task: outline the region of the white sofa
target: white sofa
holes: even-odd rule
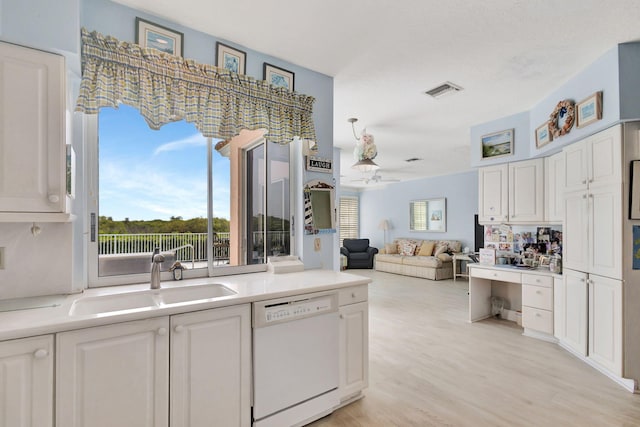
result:
[[[461,252],[461,242],[448,240],[437,241],[431,240],[419,240],[407,238],[401,238],[395,240],[392,244],[388,244],[375,255],[375,270],[380,271],[433,280],[440,280],[453,278],[452,253]]]

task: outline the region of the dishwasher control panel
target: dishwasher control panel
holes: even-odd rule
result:
[[[297,296],[289,298],[254,303],[254,327],[267,326],[271,324],[284,322],[313,316],[338,311],[337,293],[317,296]]]

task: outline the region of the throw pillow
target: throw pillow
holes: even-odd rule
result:
[[[398,254],[398,248],[396,244],[390,243],[389,244],[385,244],[385,253],[388,254]]]
[[[415,243],[407,241],[403,241],[403,242],[400,246],[400,255],[409,256],[413,256],[417,245]]]
[[[446,252],[448,248],[448,245],[444,244],[445,245],[440,245],[436,246],[434,253],[434,256],[437,256],[441,254]]]
[[[430,256],[433,254],[435,246],[435,242],[424,241],[421,246],[418,255],[421,256]]]

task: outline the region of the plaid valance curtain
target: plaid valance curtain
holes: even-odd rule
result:
[[[124,42],[82,28],[82,56],[83,74],[76,110],[89,114],[97,114],[102,106],[116,107],[120,103],[132,106],[139,110],[152,129],[159,129],[163,124],[182,119],[194,123],[205,137],[228,139],[238,134],[243,129],[253,130],[263,128],[268,130],[267,139],[279,143],[289,143],[294,136],[315,140],[315,131],[312,117],[313,97],[295,93],[246,76],[233,73],[228,70],[167,54],[154,49],[143,48],[136,44]]]

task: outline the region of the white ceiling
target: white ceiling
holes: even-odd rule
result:
[[[351,169],[355,141],[347,117],[358,117],[357,133],[364,127],[374,135],[379,154],[375,161],[381,166],[380,176],[405,180],[469,170],[470,126],[527,110],[618,43],[640,40],[640,0],[332,0],[217,1],[213,0],[114,0],[132,7],[334,77],[334,146],[342,148],[342,184],[358,187],[373,185],[350,181],[363,176]],[[450,81],[465,88],[462,92],[436,100],[422,93],[446,81]],[[409,164],[404,161],[412,156],[425,160]]]

